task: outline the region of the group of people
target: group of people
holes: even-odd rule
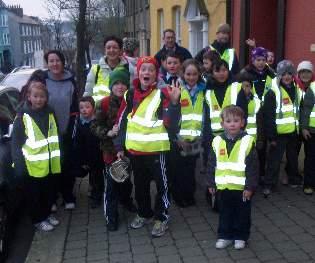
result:
[[[236,54],[229,41],[230,27],[226,23],[218,27],[215,41],[203,49],[193,59],[188,50],[176,44],[175,33],[172,29],[165,29],[163,37],[165,46],[154,56],[138,57],[139,43],[134,39],[127,38],[123,40],[115,36],[107,37],[104,42],[104,56],[89,72],[83,97],[78,99],[73,77],[64,67],[64,57],[60,51],[50,51],[45,56],[48,68],[47,72],[35,72],[25,86],[24,102],[15,119],[12,138],[12,156],[17,178],[23,178],[32,207],[32,220],[39,230],[50,231],[60,223],[51,212],[56,210],[57,193],[61,193],[66,209],[75,209],[75,199],[73,192],[75,177],[89,174],[91,208],[101,206],[104,194],[104,211],[108,231],[116,231],[119,226],[118,203],[136,215],[129,226],[136,230],[153,221],[152,237],[161,237],[167,230],[170,217],[168,210],[172,200],[182,209],[196,204],[194,196],[196,187],[195,174],[197,160],[201,155],[203,166],[201,170],[205,175],[207,194],[217,197],[219,204],[219,220],[217,248],[224,248],[234,243],[235,249],[243,249],[250,235],[251,213],[251,199],[258,185],[262,185],[264,196],[268,197],[277,187],[281,160],[286,152],[288,184],[294,187],[302,184],[302,178],[298,172],[298,155],[303,141],[305,154],[303,190],[305,194],[312,194],[315,188],[315,175],[312,163],[315,156],[315,86],[312,62],[304,61],[298,65],[296,74],[295,68],[290,60],[283,60],[274,68],[271,52],[262,47],[256,47],[252,40],[247,41],[252,46],[250,64],[240,71]],[[111,175],[110,168],[115,161],[126,158],[130,159],[129,176],[124,182],[116,182]],[[155,207],[151,208],[151,193],[150,184],[153,179],[156,185]],[[134,186],[136,206],[131,195]]]

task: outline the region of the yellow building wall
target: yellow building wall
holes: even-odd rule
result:
[[[181,46],[189,48],[189,25],[184,16],[185,7],[188,0],[151,0],[150,3],[151,37],[150,45],[151,55],[155,55],[158,50],[160,50],[161,45],[160,34],[158,22],[159,22],[158,11],[163,9],[164,19],[164,29],[169,28],[175,29],[174,21],[173,14],[174,16],[173,8],[177,6],[181,7],[181,16],[180,20],[181,28]],[[208,20],[209,32],[208,30],[209,43],[211,43],[215,38],[217,28],[219,24],[226,22],[226,0],[204,0],[209,14]]]

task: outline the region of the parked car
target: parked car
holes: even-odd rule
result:
[[[8,252],[8,245],[14,229],[14,222],[16,221],[17,215],[23,196],[23,191],[21,187],[17,182],[12,165],[10,150],[10,144],[11,140],[10,135],[12,129],[12,125],[14,120],[19,102],[20,93],[18,89],[13,87],[0,87],[0,263],[4,262]]]
[[[12,70],[16,72],[10,73],[0,82],[0,90],[5,87],[13,87],[21,91],[22,88],[26,83],[29,78],[32,74],[32,73],[38,69],[35,68],[21,68],[17,70]]]

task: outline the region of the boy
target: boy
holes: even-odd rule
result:
[[[251,198],[257,185],[258,175],[258,164],[256,151],[254,145],[254,138],[243,131],[245,123],[244,112],[239,106],[230,105],[223,109],[221,116],[221,124],[224,130],[222,134],[215,137],[212,143],[211,151],[209,159],[208,190],[212,195],[217,191],[220,196],[219,201],[220,210],[218,232],[218,239],[216,243],[216,248],[221,249],[225,248],[234,242],[234,249],[243,249],[249,237],[251,222]]]
[[[277,77],[273,79],[271,89],[266,93],[264,101],[264,130],[269,146],[267,157],[267,166],[264,181],[265,186],[263,193],[267,198],[271,193],[272,187],[277,186],[280,168],[280,164],[284,153],[286,152],[288,162],[287,165],[287,169],[289,184],[293,187],[295,187],[301,183],[301,178],[298,174],[298,154],[297,150],[298,140],[298,123],[299,119],[300,103],[303,95],[303,91],[297,87],[293,79],[295,71],[292,61],[284,60],[277,65]]]
[[[89,173],[90,177],[91,195],[91,201],[92,199],[91,207],[95,208],[101,204],[104,186],[102,172],[102,167],[101,152],[99,148],[99,141],[97,137],[92,134],[91,130],[91,126],[95,119],[95,104],[94,100],[91,96],[87,96],[80,99],[79,105],[80,115],[76,122],[73,134],[73,145],[75,157],[73,160],[74,167],[79,166],[81,167],[77,169],[82,169]]]
[[[164,82],[171,85],[174,81],[174,84],[180,76],[181,70],[182,60],[181,56],[173,51],[168,51],[165,56],[165,67],[166,71],[164,76],[163,77]]]
[[[203,69],[202,78],[205,83],[207,83],[207,82],[212,75],[212,67],[215,62],[216,61],[220,60],[220,56],[216,51],[212,50],[208,51],[203,54]]]

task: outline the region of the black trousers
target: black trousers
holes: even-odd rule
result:
[[[305,158],[304,163],[304,188],[307,187],[315,187],[315,135],[313,132],[311,135],[312,137],[307,140],[304,141]]]
[[[49,175],[43,178],[27,177],[26,182],[26,195],[28,203],[28,206],[33,224],[39,223],[47,219],[51,212],[51,207],[54,201],[54,196],[55,190],[53,178],[60,175]]]
[[[244,202],[242,197],[243,195],[243,191],[231,190],[223,190],[218,192],[219,197],[219,216],[218,237],[219,239],[236,240],[242,240],[247,241],[249,237],[250,233],[251,221],[251,200]]]
[[[266,162],[267,146],[267,142],[264,138],[264,140],[257,141],[256,145],[257,155],[258,153],[259,165],[259,172],[260,180],[265,177]]]
[[[171,157],[169,161],[170,162],[172,183],[171,181],[171,194],[175,202],[181,203],[182,202],[186,202],[194,201],[194,195],[196,187],[195,173],[196,163],[198,155],[190,156],[181,156],[178,147],[174,146],[171,151]]]
[[[131,195],[133,186],[130,180],[130,178],[126,179],[123,183],[118,183],[112,179],[112,178],[109,173],[109,167],[107,164],[105,168],[104,179],[105,184],[104,205],[104,212],[106,219],[107,222],[110,222],[117,223],[118,219],[118,206],[119,202],[126,205],[132,202]]]
[[[297,151],[298,137],[296,134],[290,134],[286,135],[281,135],[277,136],[276,141],[276,146],[268,145],[267,165],[265,177],[264,182],[266,188],[270,188],[277,185],[278,183],[280,169],[280,165],[284,154],[286,151],[287,163],[287,169],[289,184],[299,184],[302,178],[298,174],[298,155]]]
[[[99,167],[91,167],[89,174],[89,183],[91,187],[91,199],[98,201],[102,199],[104,191],[104,182],[103,169]]]
[[[134,174],[135,194],[135,198],[137,202],[138,206],[138,214],[142,217],[149,218],[154,215],[155,219],[163,221],[168,219],[167,210],[170,205],[168,194],[168,185],[166,171],[166,157],[164,152],[159,154],[149,155],[133,155],[131,158]],[[155,198],[155,202],[154,213],[152,210],[151,205],[150,184],[153,179],[156,183],[157,193]]]

